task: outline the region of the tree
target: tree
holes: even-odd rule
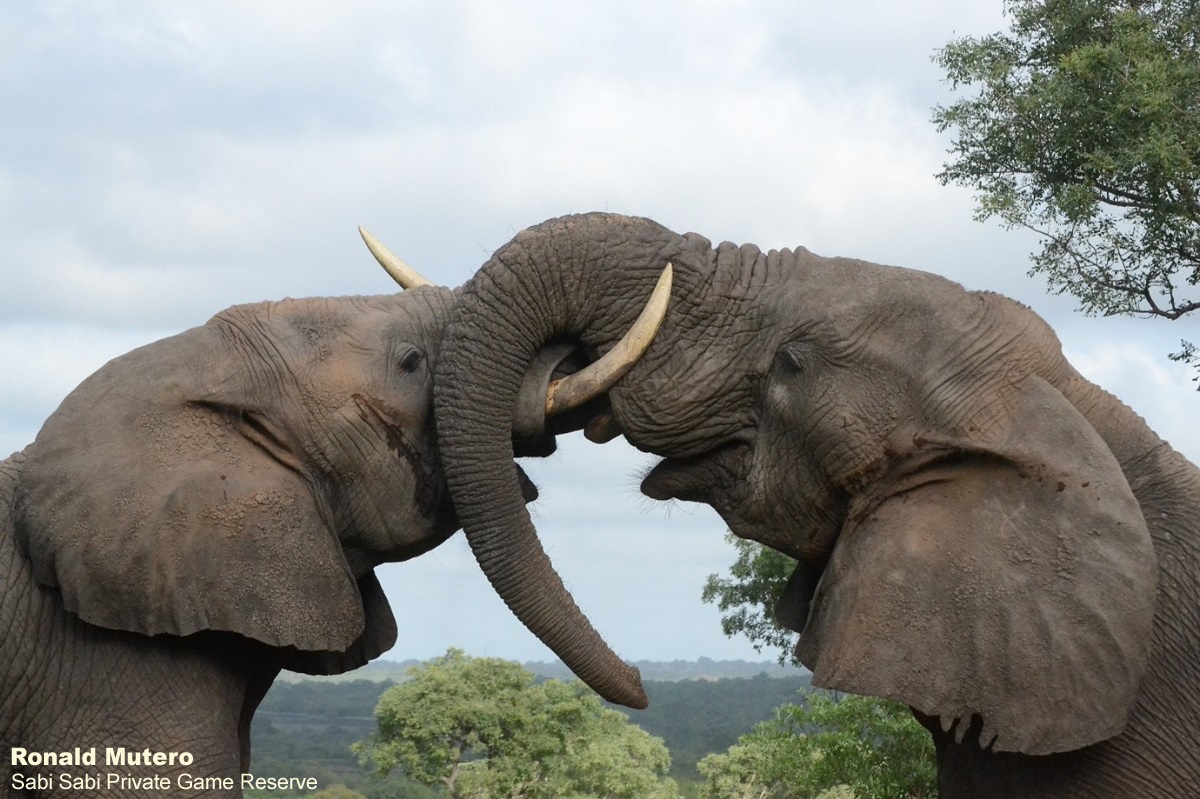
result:
[[[357,791],[351,789],[342,784],[333,784],[325,788],[309,795],[308,799],[368,799],[365,795]]]
[[[412,679],[385,692],[376,710],[378,732],[371,740],[354,745],[362,761],[384,774],[398,767],[423,784],[442,784],[455,799],[494,799],[517,796],[533,799],[605,797],[639,799],[675,799],[676,784],[665,776],[671,761],[664,743],[634,726],[624,714],[608,708],[582,683],[567,684],[557,680],[535,682],[534,675],[516,663],[495,659],[475,659],[451,648],[444,657],[409,671]]]
[[[697,766],[706,781],[701,799],[884,799],[935,796],[936,775],[932,739],[906,707],[880,699],[848,696],[839,703],[815,693],[806,705],[785,705],[777,709],[775,719],[758,725],[724,754],[705,757]],[[745,635],[758,650],[777,648],[779,663],[794,659],[795,634],[774,624],[774,607],[797,561],[758,543],[728,536],[738,554],[727,578],[709,575],[702,597],[722,611],[722,628],[727,636]]]
[[[1200,309],[1195,289],[1200,279],[1200,5],[1192,0],[1004,0],[1012,31],[954,40],[934,56],[954,89],[977,86],[979,92],[933,112],[938,131],[954,130],[951,157],[938,177],[942,182],[972,187],[978,192],[977,219],[997,218],[1008,227],[1026,227],[1041,235],[1042,251],[1033,255],[1031,274],[1042,273],[1056,293],[1074,294],[1085,313],[1156,316],[1174,320]],[[1200,365],[1197,349],[1185,340],[1172,358]]]
[[[777,710],[775,719],[760,724],[724,754],[709,755],[697,766],[705,780],[700,799],[794,799],[848,797],[859,799],[917,799],[936,796],[936,771],[932,740],[906,707],[875,698],[848,696],[838,701],[822,694],[811,694],[806,705],[785,705]]]
[[[730,534],[726,538],[735,548],[737,555],[728,577],[709,575],[702,593],[702,600],[707,603],[715,603],[722,614],[721,622],[723,631],[727,636],[743,635],[750,639],[756,651],[762,652],[764,647],[777,650],[778,663],[795,662],[793,652],[796,635],[790,631],[780,627],[774,622],[774,607],[796,563],[794,559],[762,545]]]

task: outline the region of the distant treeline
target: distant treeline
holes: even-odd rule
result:
[[[653,735],[663,738],[672,756],[672,775],[689,779],[696,777],[695,763],[708,754],[725,751],[759,722],[771,718],[775,708],[787,703],[802,703],[802,692],[811,691],[811,674],[806,675],[771,679],[764,675],[748,678],[724,678],[716,680],[668,681],[645,681],[645,689],[651,705],[643,711],[626,711],[635,723]]]
[[[644,681],[717,680],[723,678],[750,678],[763,674],[772,678],[794,677],[806,675],[806,670],[792,666],[783,666],[770,661],[717,660],[704,657],[694,661],[635,661]],[[358,680],[380,681],[389,680],[400,682],[404,680],[410,668],[422,665],[426,662],[413,659],[399,661],[382,659],[373,661],[354,671],[333,677],[314,678],[285,671],[279,678],[280,682],[291,683],[312,681],[325,682],[346,682]],[[534,661],[521,664],[535,674],[567,681],[576,679],[569,669],[559,661],[547,662]]]
[[[650,708],[640,711],[627,711],[634,722],[650,733],[663,738],[673,757],[672,775],[686,780],[696,778],[695,763],[707,754],[724,751],[758,722],[770,718],[775,708],[785,703],[802,701],[801,693],[811,689],[810,675],[791,669],[793,676],[770,678],[760,663],[756,677],[710,677],[719,672],[713,660],[694,663],[651,664],[656,668],[643,670]],[[255,771],[281,775],[316,776],[322,786],[338,782],[360,784],[363,770],[349,751],[350,744],[367,737],[375,730],[374,712],[379,696],[396,682],[388,678],[337,682],[326,680],[279,681],[269,690],[255,718],[252,733]],[[546,664],[525,664],[528,669],[544,675]],[[667,680],[648,679],[651,673],[671,674]],[[704,679],[681,677],[687,673],[703,675]]]

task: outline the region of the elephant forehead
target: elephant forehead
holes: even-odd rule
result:
[[[636,371],[611,392],[613,410],[629,441],[640,448],[668,457],[685,457],[701,453],[720,445],[732,436],[752,426],[755,420],[757,376],[744,367],[736,368],[740,350],[753,346],[750,342],[740,342],[731,337],[718,346],[685,348],[652,369]]]

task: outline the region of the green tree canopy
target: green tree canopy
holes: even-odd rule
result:
[[[357,791],[351,789],[341,784],[334,784],[317,791],[309,795],[308,799],[368,799],[365,795]]]
[[[1033,255],[1032,273],[1042,273],[1056,292],[1075,295],[1086,313],[1156,316],[1175,319],[1200,309],[1200,172],[1200,4],[1192,0],[1004,0],[1011,31],[952,41],[934,57],[955,89],[972,86],[977,92],[933,112],[939,131],[953,130],[952,158],[937,177],[978,191],[978,219],[995,217],[1008,226],[1031,228],[1042,237],[1042,251]],[[1187,341],[1173,359],[1196,361],[1196,351]]]
[[[701,759],[697,767],[705,781],[700,799],[911,799],[936,796],[936,769],[931,737],[906,707],[880,699],[849,696],[837,703],[822,694],[813,694],[806,705],[785,705],[777,709],[775,719],[757,725],[752,733],[743,736],[726,753]],[[794,659],[795,634],[774,624],[774,606],[797,562],[758,543],[728,536],[738,554],[728,577],[710,575],[703,591],[704,601],[718,604],[726,636],[745,635],[758,650],[775,649],[780,663]]]
[[[813,797],[859,799],[917,799],[936,796],[936,770],[932,740],[906,707],[874,698],[848,696],[837,702],[823,694],[810,695],[807,705],[786,705],[778,709],[774,720],[760,724],[724,754],[709,755],[697,766],[705,780],[700,795],[702,799],[806,799]]]
[[[452,798],[489,799],[518,796],[528,799],[621,799],[672,799],[678,795],[675,783],[665,776],[671,763],[665,744],[632,724],[624,714],[606,707],[586,686],[553,680],[540,682],[519,664],[496,659],[475,659],[453,649],[442,658],[410,671],[412,679],[385,692],[376,710],[378,733],[369,741],[354,745],[362,761],[385,774],[398,767],[424,784],[443,784]]]
[[[726,636],[742,635],[750,640],[756,651],[774,650],[779,663],[798,663],[793,656],[796,634],[776,625],[773,609],[797,563],[794,559],[760,544],[728,534],[727,539],[735,548],[736,558],[727,578],[714,574],[708,576],[702,594],[702,601],[716,605],[721,613],[722,629]]]

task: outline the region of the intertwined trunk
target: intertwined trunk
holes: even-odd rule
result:
[[[590,686],[607,699],[638,708],[646,704],[636,669],[624,665],[609,649],[572,600],[543,551],[522,498],[512,460],[512,417],[521,379],[537,350],[551,340],[579,341],[596,357],[612,347],[637,316],[667,261],[679,261],[684,239],[647,220],[592,215],[554,220],[523,232],[496,253],[465,288],[444,341],[436,378],[435,403],[439,441],[448,484],[469,543],[488,579],[516,616]],[[688,288],[688,265],[676,263],[676,297]],[[656,341],[651,350],[669,347]]]

